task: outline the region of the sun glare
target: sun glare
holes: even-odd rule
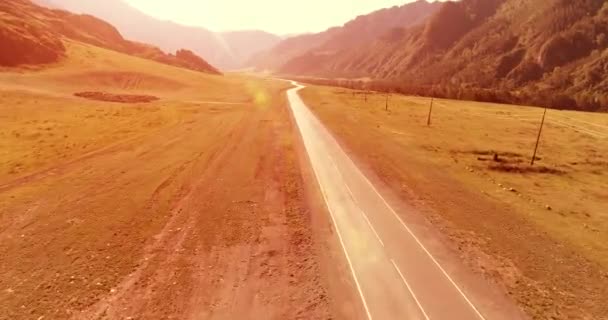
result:
[[[171,20],[190,25],[202,26],[215,31],[226,31],[248,29],[257,29],[282,34],[313,32],[321,31],[335,25],[344,23],[356,16],[378,9],[404,4],[413,0],[335,0],[331,1],[321,0],[298,1],[270,0],[251,1],[247,0],[217,0],[213,1],[181,0],[166,1],[162,0],[126,0],[133,6],[155,17]]]

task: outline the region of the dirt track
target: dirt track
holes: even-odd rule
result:
[[[59,165],[20,183],[1,181],[1,191],[0,270],[0,319],[64,319],[121,319],[198,318],[229,319],[244,315],[248,318],[328,318],[330,313],[327,295],[313,239],[310,213],[304,200],[304,188],[294,144],[295,136],[284,101],[277,100],[271,107],[249,106],[224,107],[222,112],[200,111],[189,120],[136,139],[120,142],[92,156]]]

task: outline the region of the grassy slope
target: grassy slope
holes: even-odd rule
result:
[[[426,127],[429,99],[417,97],[395,96],[391,98],[389,111],[385,111],[385,95],[371,95],[365,104],[362,94],[353,95],[350,90],[326,87],[314,87],[303,90],[303,98],[344,144],[398,193],[414,202],[422,201],[421,210],[432,220],[450,230],[453,240],[466,256],[466,248],[481,249],[484,253],[474,252],[468,256],[472,264],[479,263],[486,274],[499,279],[532,316],[541,319],[554,315],[558,318],[596,317],[607,312],[600,301],[608,289],[608,215],[607,180],[608,164],[608,115],[550,110],[539,151],[540,159],[535,167],[528,166],[543,109],[447,100],[435,100],[432,128]],[[476,261],[484,255],[491,255],[490,263]],[[498,153],[500,162],[493,161],[493,153]],[[439,215],[437,219],[427,208]]]

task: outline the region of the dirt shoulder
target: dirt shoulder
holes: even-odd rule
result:
[[[237,317],[282,319],[323,319],[332,317],[315,241],[311,213],[305,198],[305,186],[299,166],[293,130],[282,93],[284,86],[252,80],[268,97],[247,106],[198,105],[175,124],[124,140],[79,161],[68,161],[56,169],[17,183],[3,182],[7,187],[0,192],[0,216],[2,228],[0,232],[0,315],[0,319],[67,319],[113,319],[206,318],[229,319]]]
[[[444,241],[454,249],[470,267],[501,287],[514,299],[527,314],[536,319],[602,319],[608,312],[603,301],[608,294],[608,272],[601,262],[605,260],[602,247],[590,253],[586,248],[601,246],[598,234],[590,228],[602,229],[605,225],[602,208],[606,204],[590,193],[584,206],[577,209],[589,211],[587,224],[596,219],[601,222],[585,229],[580,221],[581,215],[562,213],[570,209],[566,192],[574,196],[587,190],[602,190],[603,181],[593,173],[598,169],[592,166],[563,167],[561,161],[569,163],[571,154],[562,152],[562,158],[540,161],[541,166],[568,171],[564,176],[536,173],[495,171],[490,169],[484,155],[469,152],[488,151],[491,159],[495,149],[503,159],[506,151],[516,155],[524,154],[520,136],[534,131],[534,123],[525,123],[515,115],[509,114],[515,107],[493,107],[492,112],[507,113],[505,121],[496,123],[496,115],[480,114],[489,106],[475,106],[474,110],[464,103],[441,101],[435,106],[437,114],[432,129],[425,128],[428,103],[419,98],[395,97],[390,100],[393,107],[385,111],[385,97],[370,96],[367,104],[362,97],[344,89],[316,87],[304,90],[303,97],[305,101],[336,136],[339,141],[367,170],[393,193],[412,206],[446,236]],[[572,132],[562,130],[549,123],[549,135],[555,137],[556,145],[545,144],[541,156],[545,157],[559,144],[566,145]],[[586,185],[578,185],[574,181],[588,177]],[[578,141],[586,151],[584,143],[591,142],[588,137]],[[553,210],[547,210],[545,206],[550,199]],[[514,161],[513,166],[524,166],[520,162]],[[483,144],[492,146],[485,150]],[[597,150],[601,145],[591,145]],[[524,113],[531,111],[515,109]],[[568,184],[570,189],[562,190]]]

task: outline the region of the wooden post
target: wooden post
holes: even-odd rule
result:
[[[533,154],[531,162],[531,166],[533,166],[535,162],[538,149],[541,136],[546,116],[547,110],[547,108],[545,107],[541,122],[537,138]]]
[[[433,107],[434,97],[432,97],[431,100],[430,105],[429,112],[427,120],[427,126],[430,126],[431,124],[431,120]]]

